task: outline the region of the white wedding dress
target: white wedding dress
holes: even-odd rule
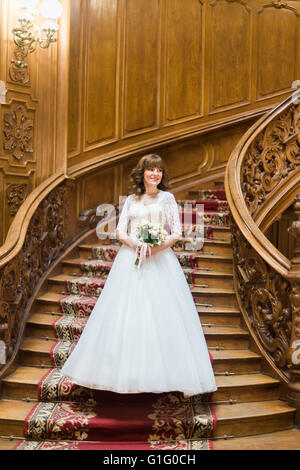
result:
[[[136,252],[123,243],[115,258],[103,289],[75,348],[60,371],[75,383],[93,389],[108,390],[120,393],[161,393],[169,391],[180,391],[187,395],[209,393],[217,390],[215,379],[204,335],[194,301],[181,266],[171,247],[167,248],[146,259],[140,270],[135,266]],[[123,207],[116,230],[126,233],[135,240],[136,226],[144,219],[154,222],[168,223],[171,233],[182,235],[181,226],[177,203],[172,193],[160,190],[153,202],[147,205],[137,200],[135,194],[128,196]]]

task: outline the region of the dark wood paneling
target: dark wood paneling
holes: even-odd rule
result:
[[[198,0],[167,0],[166,23],[167,38],[166,51],[166,101],[165,105],[166,121],[174,121],[183,118],[200,115],[201,109],[202,69],[202,3]]]
[[[86,40],[86,87],[85,132],[85,146],[87,149],[92,145],[103,143],[103,141],[113,139],[116,135],[116,91],[118,78],[117,69],[118,23],[118,0],[89,0],[87,3]]]
[[[159,82],[160,66],[159,68],[160,54],[160,0],[126,0],[125,23],[125,48],[124,73],[125,77],[124,90],[124,122],[123,131],[125,135],[133,132],[140,131],[158,126],[158,104]]]
[[[281,8],[270,7],[261,9],[258,15],[258,72],[257,97],[259,98],[286,90],[290,88],[293,81],[299,78],[297,75],[297,63],[299,60],[297,55],[298,47],[297,43],[299,39],[298,34],[299,24],[299,20],[294,11],[287,8]]]
[[[249,102],[251,97],[249,96],[250,90],[249,85],[251,66],[251,31],[250,26],[251,12],[250,8],[241,3],[222,1],[212,2],[210,13],[211,17],[210,31],[211,35],[211,44],[207,52],[211,58],[210,77],[211,75],[210,88],[210,110],[211,112]]]
[[[72,7],[70,11],[70,26],[72,33],[72,40],[70,43],[70,71],[71,73],[69,83],[69,98],[68,111],[69,115],[68,122],[68,153],[80,152],[80,144],[81,130],[80,126],[81,108],[82,69],[82,31],[81,10],[82,0],[72,0]]]
[[[71,29],[71,41],[77,51],[70,63],[70,90],[71,107],[69,127],[69,159],[68,165],[69,169],[122,154],[127,154],[167,142],[177,136],[191,135],[197,130],[207,132],[227,122],[236,122],[257,117],[269,107],[274,106],[292,91],[290,87],[300,69],[298,46],[300,38],[299,18],[300,2],[281,3],[275,7],[266,0],[135,0],[81,0],[81,12],[78,11],[79,0],[75,0],[70,5],[74,9],[72,21],[82,22],[82,40],[83,59],[78,70],[78,25]],[[84,90],[81,105],[78,77]]]

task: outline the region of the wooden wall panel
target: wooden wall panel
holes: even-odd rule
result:
[[[72,7],[70,11],[70,28],[72,32],[72,40],[70,44],[70,69],[72,73],[69,80],[69,91],[68,142],[68,152],[73,155],[80,153],[81,137],[81,126],[82,82],[83,73],[82,64],[83,34],[83,17],[82,0],[72,0]]]
[[[276,5],[267,0],[75,0],[71,2],[72,14],[71,42],[68,168],[72,171],[87,164],[96,165],[99,161],[139,152],[140,147],[146,148],[168,142],[176,136],[190,136],[197,130],[206,132],[259,115],[275,105],[292,92],[291,83],[300,79],[300,1],[285,2],[280,0]]]
[[[108,140],[110,141],[116,137],[116,112],[117,104],[116,100],[117,78],[118,73],[117,66],[118,26],[118,0],[87,0],[86,39],[86,79],[85,77],[86,89],[85,132],[85,149],[87,150],[96,144]]]
[[[99,202],[114,202],[114,195],[115,187],[114,189],[115,174],[116,168],[112,167],[101,171],[101,172],[89,175],[79,181],[78,195],[78,199],[77,204],[78,209],[77,213],[79,213],[87,208],[92,208],[98,206]]]
[[[159,91],[160,59],[160,8],[161,0],[126,0],[125,17],[125,43],[124,47],[125,51],[124,68],[124,113],[123,134],[127,136],[137,131],[141,132],[158,127],[158,123],[159,107],[158,103]]]
[[[211,58],[210,75],[211,79],[210,84],[210,112],[223,110],[235,106],[248,103],[250,100],[250,85],[249,87],[251,64],[251,11],[249,7],[244,4],[230,1],[215,1],[211,4],[210,11],[210,33],[211,41],[209,54]]]
[[[201,112],[202,94],[201,96],[202,84],[202,3],[198,0],[166,0],[167,5],[166,16],[166,33],[167,37],[166,46],[166,96],[165,109],[166,123],[185,118],[199,116]]]
[[[262,98],[288,90],[295,79],[300,79],[297,75],[297,61],[299,64],[299,32],[299,17],[296,13],[296,10],[283,7],[279,10],[273,6],[262,8],[258,14],[258,56],[257,99]]]

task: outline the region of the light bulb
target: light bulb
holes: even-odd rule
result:
[[[52,19],[56,20],[61,16],[62,12],[62,7],[61,3],[57,0],[44,0],[40,8],[40,10],[43,16],[48,19]]]
[[[34,10],[37,3],[37,0],[18,0],[19,5],[21,9],[27,9],[32,11]]]

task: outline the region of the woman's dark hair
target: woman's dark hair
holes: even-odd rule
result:
[[[162,169],[163,173],[161,181],[156,188],[163,190],[169,189],[169,178],[166,170],[165,165],[162,159],[159,155],[155,154],[149,154],[142,157],[139,161],[135,168],[131,171],[130,176],[130,181],[133,192],[137,195],[141,195],[145,193],[145,188],[143,180],[144,176],[144,171],[149,168],[153,167],[157,167]]]

